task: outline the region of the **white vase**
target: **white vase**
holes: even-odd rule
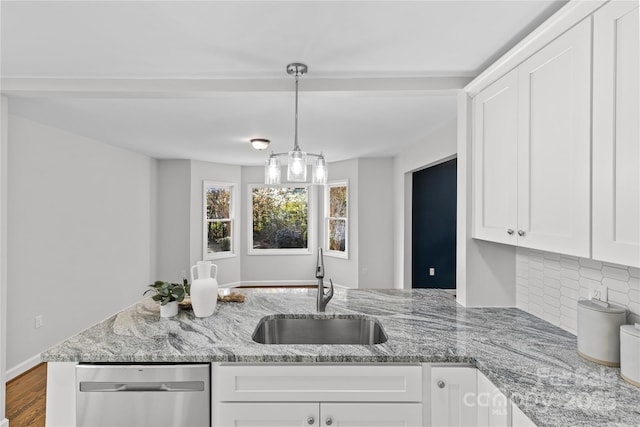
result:
[[[191,267],[191,276],[192,282],[190,290],[191,303],[195,317],[209,317],[214,313],[217,303],[218,287],[218,283],[216,279],[217,275],[217,265],[213,264],[209,261],[198,261],[197,264]],[[194,273],[197,269],[197,279]]]
[[[178,314],[178,302],[176,301],[172,301],[160,306],[160,316],[163,317],[172,317]]]

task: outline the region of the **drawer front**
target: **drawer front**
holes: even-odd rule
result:
[[[422,402],[422,366],[416,365],[369,366],[330,365],[326,366],[256,365],[213,365],[212,384],[217,399],[222,402],[246,401],[279,401],[298,402],[303,401],[358,402],[362,401],[373,402],[383,401],[390,402]]]

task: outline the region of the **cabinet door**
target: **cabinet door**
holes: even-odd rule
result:
[[[430,401],[431,405],[431,426],[435,427],[464,426],[477,426],[476,395],[476,369],[472,367],[432,367],[431,372],[431,383],[430,387],[431,395]]]
[[[368,404],[364,403],[360,404],[340,403],[322,403],[320,406],[320,427],[420,427],[423,425],[422,420],[422,404],[416,403],[400,404],[402,403]]]
[[[637,1],[613,1],[602,7],[594,16],[593,151],[593,258],[625,265],[640,267],[640,173],[639,78],[639,18]]]
[[[590,141],[591,45],[591,22],[589,17],[562,35],[521,64],[518,69],[519,99],[518,176],[518,245],[531,248],[585,257],[590,255]]]
[[[212,415],[214,427],[316,427],[320,426],[319,417],[319,403],[222,403],[217,406],[216,411]]]
[[[477,408],[478,420],[477,425],[480,427],[510,427],[510,408],[509,401],[505,395],[490,381],[479,371],[477,374],[478,385],[477,394]]]
[[[479,93],[473,100],[473,200],[474,218],[473,237],[508,244],[516,244],[517,238],[515,231],[517,227],[517,173],[518,103],[517,70],[513,70]]]

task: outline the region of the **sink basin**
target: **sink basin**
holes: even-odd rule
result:
[[[255,342],[266,344],[334,344],[367,345],[380,344],[387,341],[387,336],[381,325],[376,319],[363,316],[349,316],[319,317],[315,315],[299,315],[291,316],[275,315],[262,318],[256,328],[252,337]]]

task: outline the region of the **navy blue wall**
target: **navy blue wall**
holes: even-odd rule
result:
[[[456,279],[456,179],[457,161],[454,159],[413,173],[412,224],[412,288],[434,288],[455,289]],[[429,268],[435,268],[435,276],[429,276]]]

